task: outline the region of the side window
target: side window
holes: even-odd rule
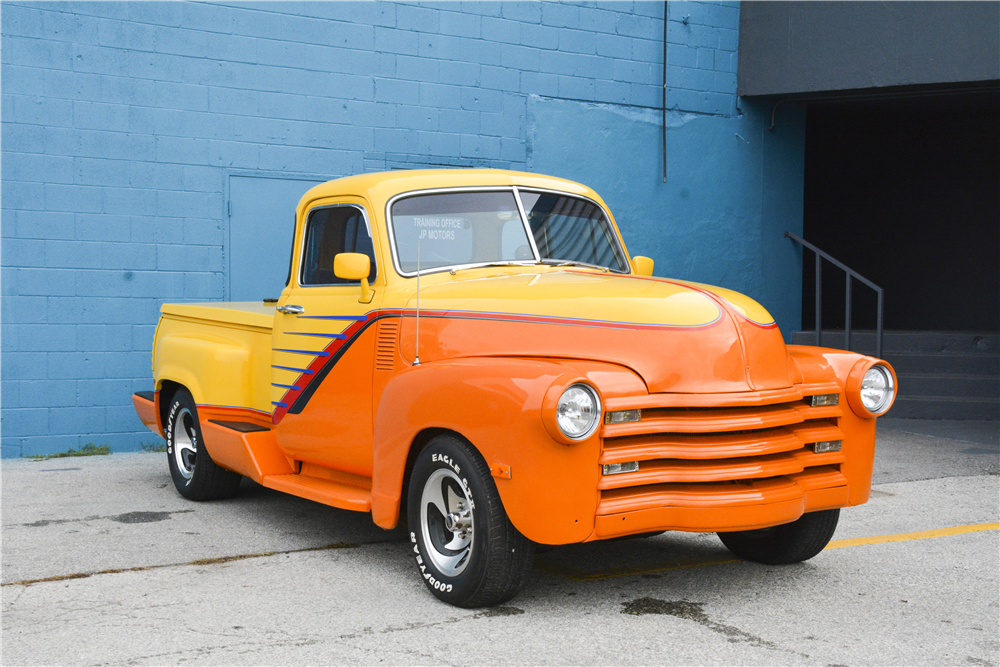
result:
[[[377,273],[372,239],[365,218],[360,209],[353,206],[338,206],[318,209],[311,212],[307,223],[305,248],[303,256],[301,285],[325,285],[350,284],[350,281],[336,277],[334,270],[334,259],[337,254],[347,252],[358,252],[369,256],[371,267],[368,280],[373,283]]]

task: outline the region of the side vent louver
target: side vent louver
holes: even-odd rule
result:
[[[376,356],[376,370],[385,371],[392,371],[394,367],[394,362],[397,336],[399,325],[399,320],[395,319],[389,320],[380,320],[378,324],[378,330]]]

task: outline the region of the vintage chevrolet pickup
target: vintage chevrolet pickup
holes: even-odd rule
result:
[[[461,607],[485,606],[508,600],[518,592],[532,563],[535,544],[556,545],[675,530],[717,532],[725,546],[742,558],[773,564],[799,562],[819,554],[833,536],[840,508],[865,503],[870,495],[876,419],[893,404],[895,371],[882,360],[845,351],[786,345],[770,314],[753,300],[727,289],[652,276],[653,260],[629,255],[608,208],[594,191],[573,181],[490,169],[367,174],[339,179],[311,188],[298,203],[289,276],[277,302],[164,305],[152,351],[155,391],[137,393],[132,400],[143,423],[166,439],[169,470],[180,495],[196,501],[234,495],[242,479],[339,508],[371,513],[374,523],[389,530],[405,519],[419,573],[434,596]]]

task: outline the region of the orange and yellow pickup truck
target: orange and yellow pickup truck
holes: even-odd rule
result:
[[[232,496],[245,476],[264,486],[344,509],[370,513],[375,524],[389,530],[405,521],[419,574],[436,597],[464,608],[494,604],[513,598],[524,582],[537,544],[560,545],[676,530],[718,533],[725,546],[741,558],[772,564],[799,562],[820,553],[834,534],[840,508],[865,503],[870,493],[877,417],[889,409],[895,396],[896,374],[886,362],[849,351],[786,345],[771,315],[752,299],[724,288],[653,276],[653,260],[629,255],[610,211],[594,191],[575,182],[534,174],[490,170],[428,170],[357,175],[315,186],[298,203],[289,276],[277,302],[164,304],[152,351],[155,391],[134,394],[133,403],[143,423],[166,439],[169,470],[179,494],[194,501]]]

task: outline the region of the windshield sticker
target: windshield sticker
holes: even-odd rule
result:
[[[458,232],[469,227],[468,222],[460,218],[449,218],[413,217],[414,227],[421,228],[418,235],[419,240],[437,240],[452,241],[456,240]]]

